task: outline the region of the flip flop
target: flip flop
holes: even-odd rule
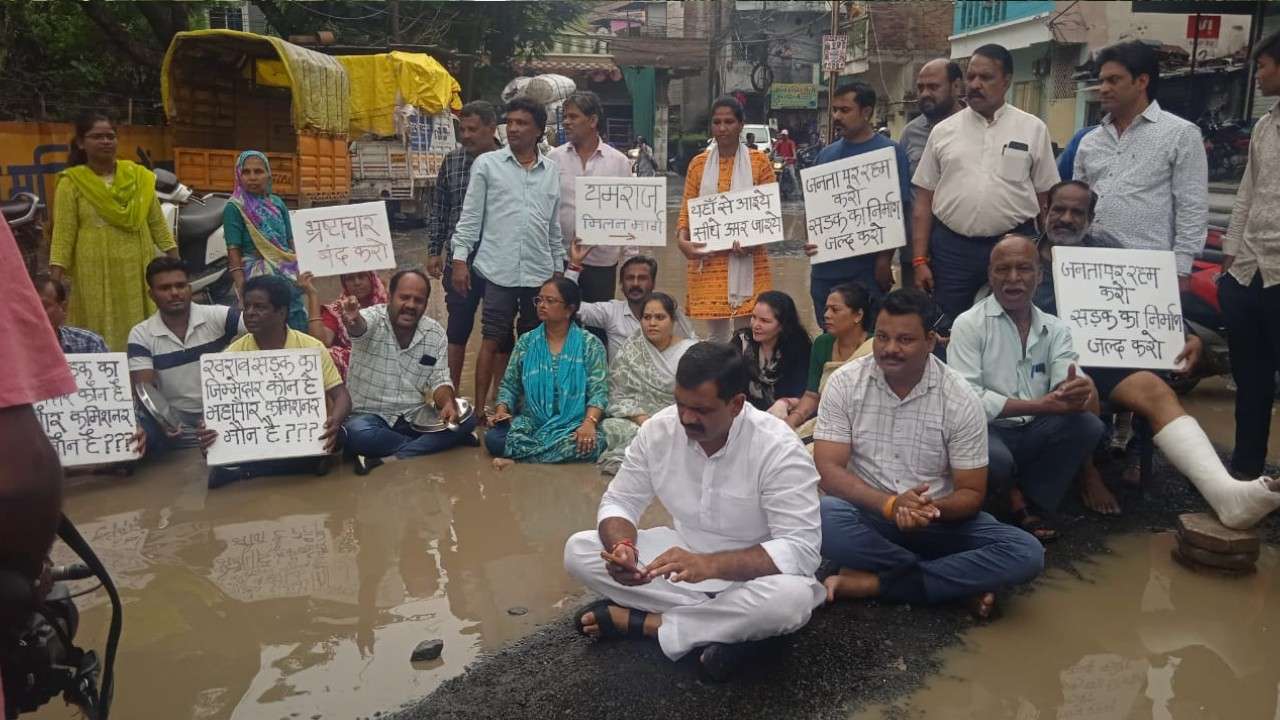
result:
[[[1051,527],[1040,517],[1032,514],[1027,508],[1023,508],[1012,513],[1012,518],[1019,528],[1029,533],[1039,541],[1043,546],[1059,539],[1057,530]]]
[[[580,634],[587,635],[582,619],[588,612],[593,616],[600,631],[598,639],[603,640],[627,638],[636,639],[644,639],[644,622],[646,613],[638,612],[628,608],[628,622],[625,631],[621,629],[614,623],[609,608],[614,604],[607,600],[599,600],[580,608],[574,615],[575,627]]]

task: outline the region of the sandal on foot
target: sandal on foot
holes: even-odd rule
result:
[[[1032,514],[1028,508],[1024,507],[1019,510],[1013,511],[1012,518],[1018,527],[1035,537],[1042,545],[1051,543],[1058,538],[1058,531],[1051,527],[1040,517]]]
[[[704,678],[715,683],[724,683],[733,677],[741,668],[749,652],[748,644],[742,643],[727,644],[723,643],[712,643],[704,648],[700,655],[699,669]]]
[[[574,619],[575,627],[580,634],[587,635],[582,619],[589,612],[595,620],[600,632],[597,639],[601,640],[626,638],[639,639],[644,638],[644,622],[646,613],[633,610],[626,608],[628,612],[628,621],[625,631],[614,624],[609,608],[614,604],[607,600],[599,600],[579,609],[575,614]]]

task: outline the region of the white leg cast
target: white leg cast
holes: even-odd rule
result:
[[[778,574],[763,577],[737,585],[700,604],[678,606],[663,614],[663,623],[658,632],[660,646],[667,657],[675,661],[692,650],[713,643],[733,643],[758,640],[794,632],[807,624],[813,610],[825,601],[825,588],[811,576],[784,575]]]
[[[1238,481],[1233,478],[1222,463],[1208,438],[1196,420],[1185,414],[1171,422],[1155,435],[1154,442],[1179,471],[1187,476],[1212,507],[1223,524],[1233,529],[1246,529],[1252,527],[1268,514],[1280,507],[1280,492],[1272,491],[1267,484],[1268,478],[1262,477],[1249,481]]]

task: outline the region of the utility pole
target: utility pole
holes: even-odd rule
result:
[[[709,94],[713,100],[720,95],[719,69],[718,64],[720,52],[718,45],[721,31],[721,7],[724,2],[730,2],[734,0],[714,0],[706,5],[712,11],[711,26],[711,31],[709,39],[709,45],[708,84]]]
[[[833,106],[838,75],[838,71],[830,71],[828,81],[828,128],[827,143],[829,144],[835,141],[834,117]],[[830,34],[834,36],[839,34],[838,20],[839,16],[839,0],[831,0],[831,29]]]

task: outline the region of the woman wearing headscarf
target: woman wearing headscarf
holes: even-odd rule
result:
[[[709,339],[721,342],[729,341],[736,320],[740,323],[751,314],[756,296],[772,287],[767,248],[763,246],[740,248],[736,241],[733,251],[705,252],[701,243],[691,242],[688,205],[691,199],[724,192],[744,190],[776,181],[770,158],[761,151],[748,149],[740,140],[744,117],[742,106],[732,97],[721,97],[714,102],[711,117],[713,144],[690,162],[679,216],[677,238],[681,251],[689,261],[687,266],[688,288],[686,311],[689,317],[708,321]]]
[[[247,278],[275,274],[288,280],[293,293],[287,322],[291,328],[303,332],[308,331],[308,318],[303,293],[298,284],[298,266],[288,211],[283,199],[272,193],[271,171],[267,157],[259,151],[249,150],[241,153],[236,162],[234,192],[224,211],[223,225],[228,254],[229,270],[239,297]]]
[[[604,439],[598,427],[609,401],[608,363],[603,343],[579,325],[575,317],[582,301],[578,285],[559,276],[544,283],[533,301],[542,324],[518,338],[499,388],[497,403],[483,441],[499,470],[513,462],[553,463],[596,460],[604,448]]]
[[[677,306],[675,300],[665,293],[653,292],[643,301],[640,330],[623,344],[610,365],[610,401],[607,410],[609,417],[601,423],[607,449],[598,462],[603,473],[614,474],[620,466],[627,448],[643,424],[654,414],[673,403],[676,369],[685,352],[696,343],[695,339],[679,337],[676,333]]]
[[[345,380],[350,360],[352,343],[341,317],[341,302],[339,298],[328,304],[321,304],[310,272],[303,272],[299,278],[299,285],[304,294],[308,315],[308,334],[322,341],[328,349],[341,375]],[[388,293],[382,280],[374,271],[340,275],[342,295],[358,298],[361,309],[388,303]]]
[[[130,330],[156,310],[146,284],[145,269],[158,249],[176,258],[178,250],[155,195],[155,175],[145,167],[129,161],[116,159],[117,135],[111,120],[101,113],[87,113],[77,120],[67,169],[60,173],[55,193],[53,234],[50,252],[50,276],[58,283],[69,280],[72,287],[66,323],[101,334],[111,351],[125,351]]]

